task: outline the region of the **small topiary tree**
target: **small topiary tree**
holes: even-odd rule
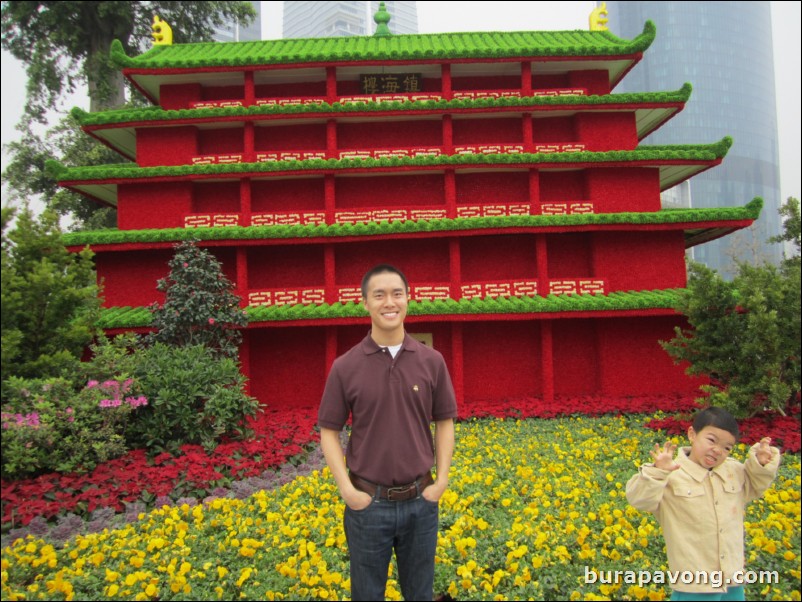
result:
[[[239,306],[239,299],[232,291],[233,285],[223,273],[219,261],[209,252],[199,248],[192,242],[183,242],[176,246],[176,252],[169,264],[170,272],[167,278],[159,280],[156,288],[166,294],[164,304],[155,303],[152,307],[154,331],[143,338],[145,348],[136,352],[137,363],[133,376],[150,403],[139,413],[131,429],[132,443],[146,447],[151,453],[165,451],[178,453],[181,444],[198,443],[210,451],[224,435],[249,435],[245,420],[258,411],[258,402],[245,393],[245,379],[237,362],[238,346],[241,341],[240,329],[247,325],[247,315]]]
[[[248,324],[247,314],[239,306],[239,299],[232,291],[233,285],[223,272],[219,261],[209,252],[200,248],[192,241],[186,241],[176,245],[176,252],[169,264],[170,272],[167,278],[158,280],[157,289],[165,294],[164,304],[154,303],[151,307],[154,331],[145,337],[145,344],[162,343],[175,347],[202,345],[219,357],[236,358],[242,337],[239,330]]]

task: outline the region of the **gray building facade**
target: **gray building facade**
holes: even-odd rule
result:
[[[663,127],[644,140],[642,144],[679,144],[715,142],[728,135],[733,138],[733,145],[722,164],[691,179],[689,195],[694,207],[741,206],[758,196],[764,199],[764,209],[753,230],[709,242],[694,249],[694,258],[724,274],[732,274],[733,256],[745,261],[764,260],[779,263],[782,251],[781,246],[765,242],[782,231],[778,210],[781,200],[770,2],[681,2],[607,1],[609,31],[623,38],[631,38],[640,33],[646,20],[652,20],[657,28],[657,38],[640,63],[622,81],[615,92],[674,90],[689,82],[693,85],[693,93],[684,110]]]
[[[351,1],[284,1],[283,6],[283,38],[294,38],[326,37],[372,35],[376,27],[373,17],[379,6],[379,2]],[[389,1],[384,3],[392,18],[389,24],[390,31],[396,34],[417,33],[417,15],[416,2],[404,1]]]
[[[254,19],[249,25],[245,26],[235,22],[228,23],[223,26],[215,29],[214,41],[223,42],[256,41],[262,40],[261,15],[261,1],[253,1],[252,4],[256,13]]]

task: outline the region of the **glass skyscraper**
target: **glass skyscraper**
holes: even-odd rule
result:
[[[684,110],[645,140],[643,144],[678,144],[715,142],[728,135],[735,140],[722,164],[692,178],[688,197],[694,207],[739,206],[758,196],[764,198],[764,209],[753,231],[736,234],[694,248],[694,258],[725,274],[732,272],[733,257],[743,260],[767,260],[778,264],[781,258],[781,245],[765,243],[767,239],[781,232],[781,221],[778,211],[781,201],[770,2],[679,2],[607,1],[609,30],[618,36],[629,39],[640,33],[646,20],[652,20],[657,28],[657,38],[642,60],[623,81],[615,92],[673,90],[690,81],[694,91]]]
[[[283,6],[283,37],[290,38],[325,37],[370,35],[376,30],[373,16],[378,9],[379,2],[349,1],[284,1]],[[390,31],[396,34],[417,33],[417,16],[416,1],[389,1],[384,3],[391,17],[389,24]]]
[[[261,26],[261,2],[255,0],[252,4],[256,13],[253,21],[248,26],[243,26],[236,22],[231,22],[215,29],[214,40],[220,42],[258,41],[262,39]]]

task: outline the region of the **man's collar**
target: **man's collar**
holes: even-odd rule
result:
[[[370,330],[367,335],[363,340],[361,346],[363,352],[367,355],[379,352],[384,348],[379,345],[372,339]],[[416,344],[419,344],[417,340],[412,337],[405,331],[402,346],[402,350],[412,352],[416,351]]]

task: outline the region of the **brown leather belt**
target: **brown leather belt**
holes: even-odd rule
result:
[[[423,490],[434,482],[431,473],[427,473],[411,483],[405,485],[395,486],[386,486],[374,483],[360,477],[353,473],[349,473],[350,480],[357,489],[383,500],[396,502],[409,500],[418,497]]]

